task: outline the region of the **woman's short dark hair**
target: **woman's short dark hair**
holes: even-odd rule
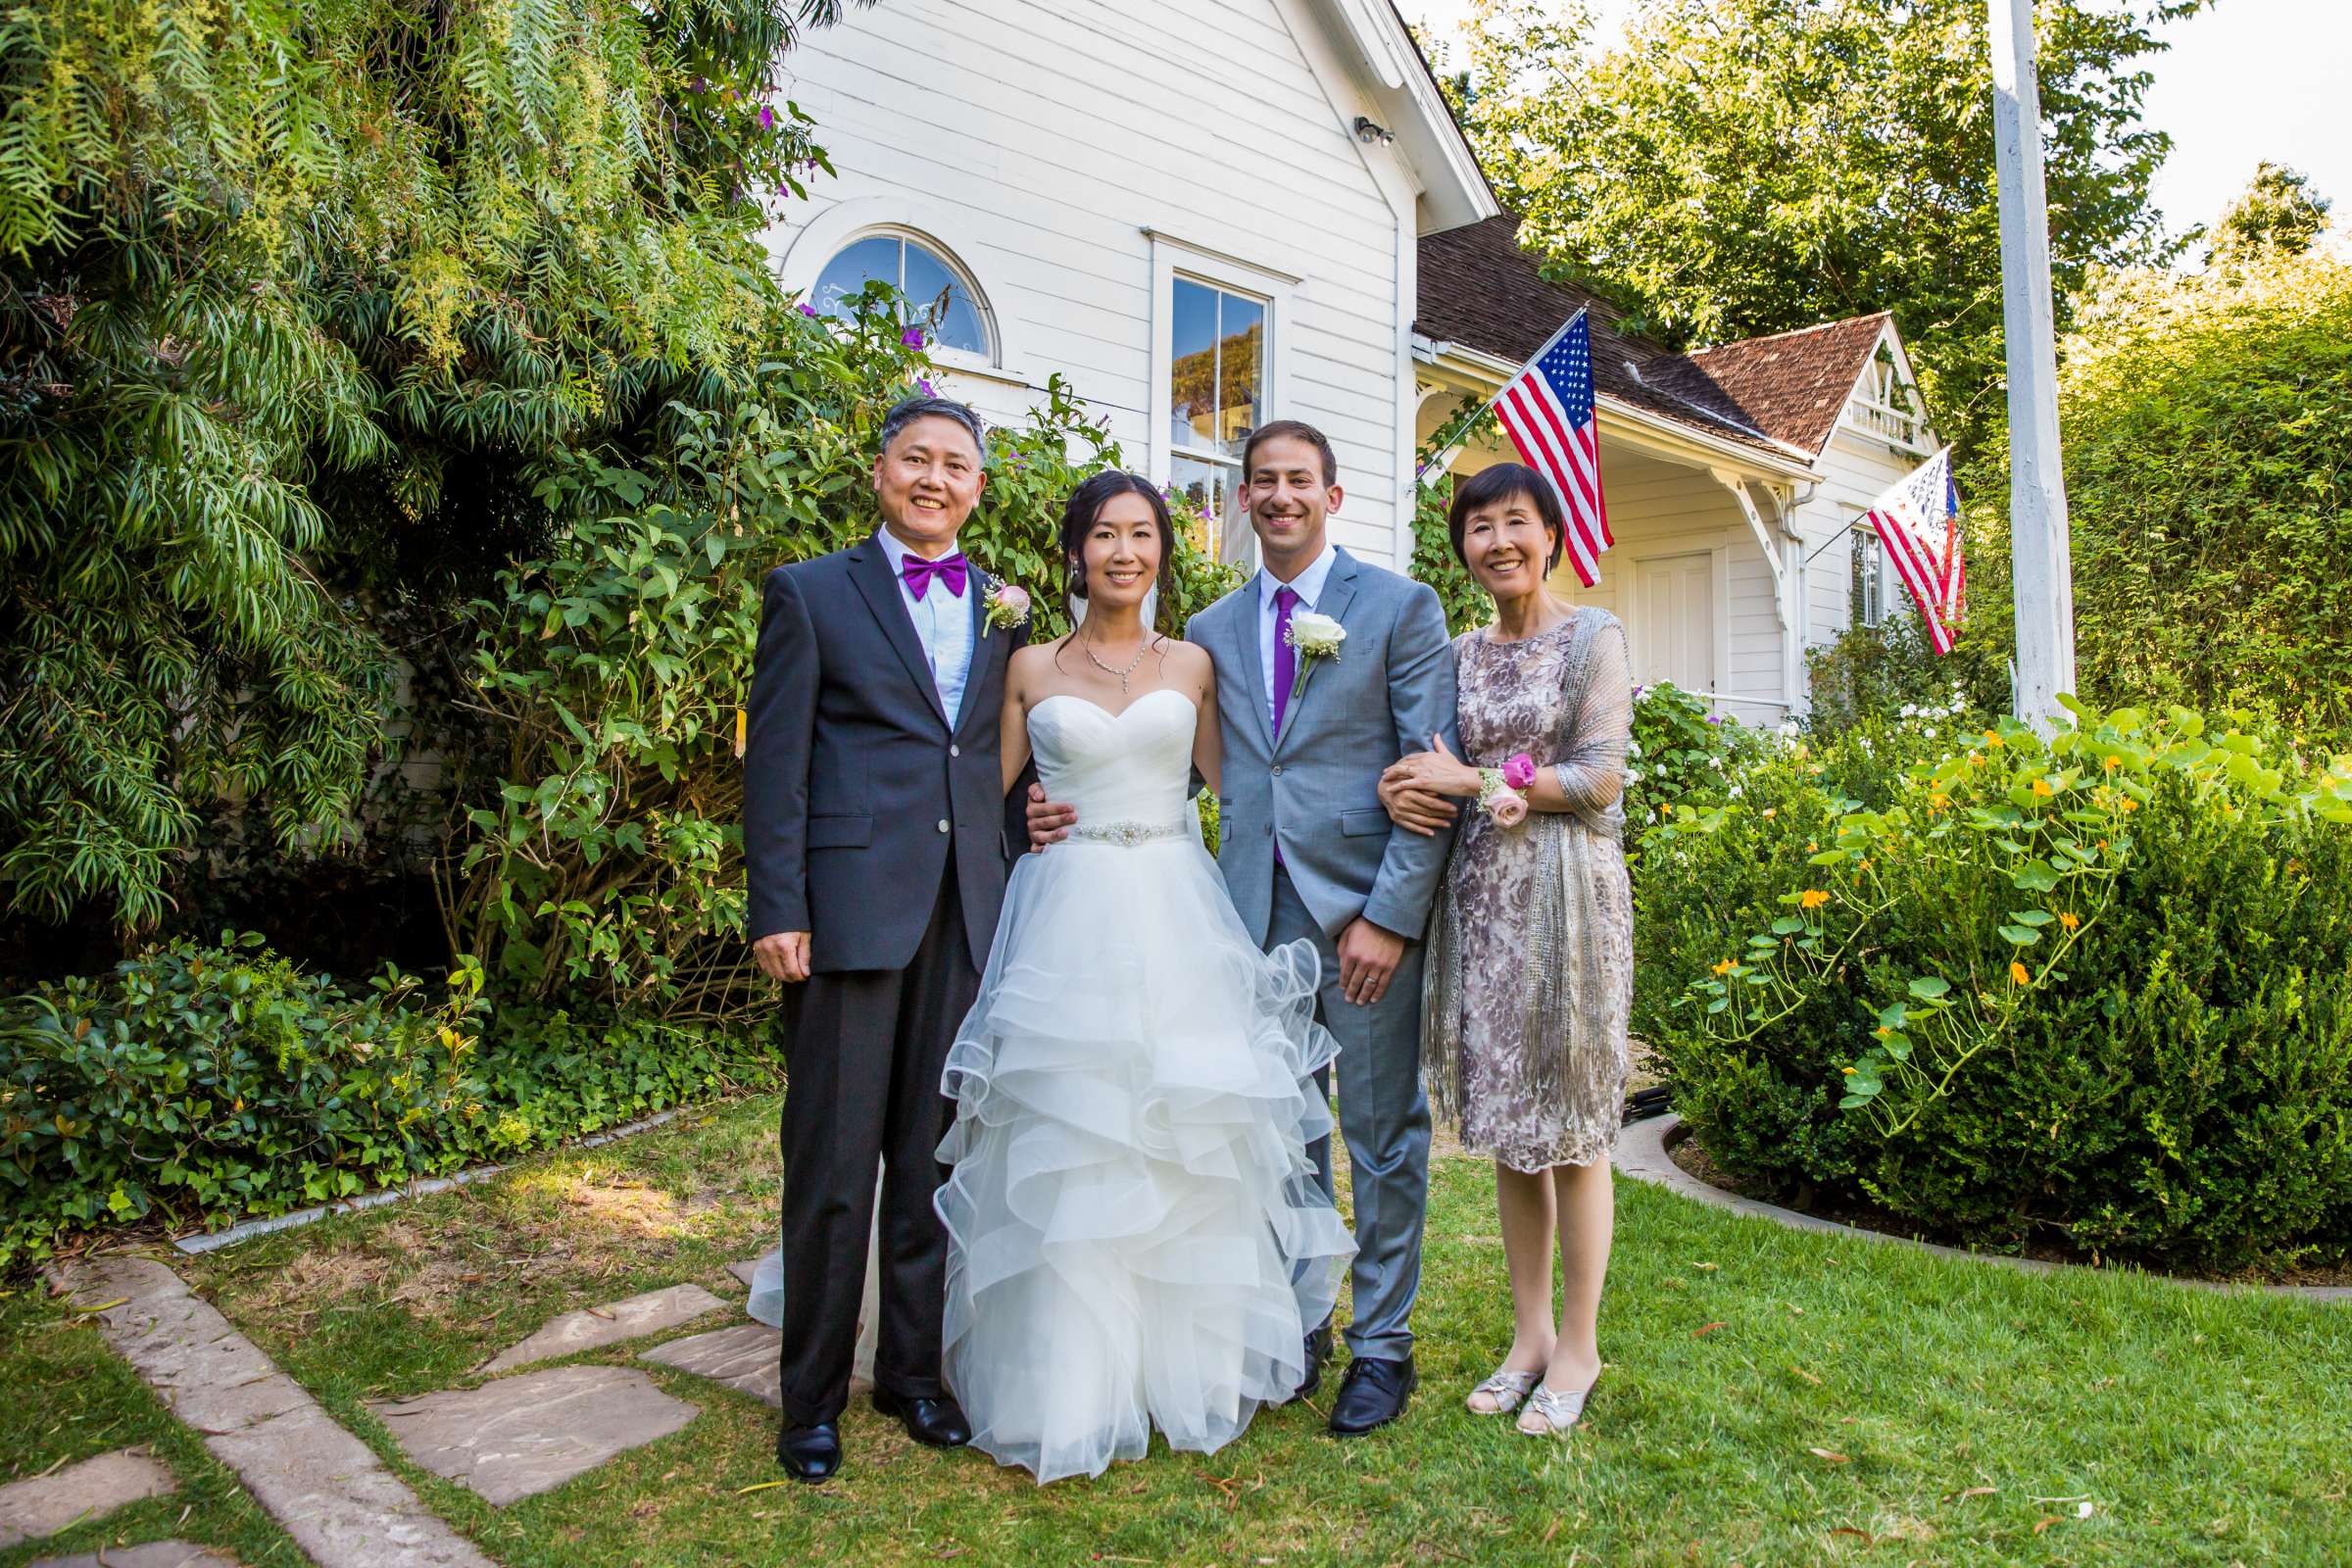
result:
[[[1106,469],[1081,483],[1066,502],[1059,528],[1059,543],[1065,568],[1065,590],[1068,596],[1084,602],[1087,596],[1083,560],[1085,543],[1105,505],[1121,493],[1143,497],[1151,507],[1161,547],[1161,559],[1156,578],[1159,614],[1163,620],[1173,613],[1175,600],[1173,573],[1176,551],[1175,531],[1169,507],[1161,492],[1143,476],[1122,470]]]
[[[1467,566],[1464,540],[1466,520],[1474,511],[1505,503],[1516,496],[1525,495],[1552,543],[1544,567],[1547,576],[1557,567],[1564,551],[1565,519],[1554,488],[1544,476],[1523,464],[1502,462],[1456,482],[1447,514],[1448,536],[1457,561]]]

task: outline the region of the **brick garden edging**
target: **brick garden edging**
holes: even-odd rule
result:
[[[1829,1221],[1721,1190],[1691,1175],[1673,1160],[1670,1151],[1684,1134],[1679,1116],[1669,1113],[1625,1124],[1611,1161],[1619,1173],[1713,1206],[1792,1228],[1918,1249],[1949,1258],[2002,1265],[2038,1274],[2086,1266],[1968,1250]],[[2213,1291],[2256,1291],[2312,1300],[2352,1304],[2352,1287],[2321,1286],[2242,1285],[2151,1274],[2182,1286]]]

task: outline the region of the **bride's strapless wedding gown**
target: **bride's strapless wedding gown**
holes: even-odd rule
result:
[[[1036,703],[1027,723],[1047,794],[1078,808],[1072,838],[1015,867],[980,991],[949,1056],[944,1085],[957,1111],[940,1157],[955,1167],[935,1202],[950,1235],[944,1375],[972,1422],[976,1446],[1048,1482],[1144,1455],[1154,1425],[1176,1448],[1212,1451],[1244,1431],[1259,1404],[1285,1399],[1303,1377],[1302,1336],[1330,1313],[1353,1241],[1316,1183],[1305,1145],[1330,1131],[1331,1115],[1309,1077],[1338,1048],[1312,1017],[1320,964],[1306,943],[1265,954],[1248,936],[1187,814],[1197,708],[1183,693],[1159,689],[1117,713],[1063,694]]]

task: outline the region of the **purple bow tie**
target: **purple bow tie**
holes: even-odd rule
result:
[[[908,554],[903,560],[902,576],[918,602],[924,598],[933,579],[938,579],[952,596],[962,598],[967,582],[968,564],[961,553],[954,553],[934,561]]]

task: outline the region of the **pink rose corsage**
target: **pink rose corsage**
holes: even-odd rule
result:
[[[1528,803],[1520,791],[1507,781],[1505,769],[1482,768],[1480,772],[1481,782],[1478,803],[1489,814],[1498,827],[1514,827],[1525,820],[1529,811]]]
[[[1537,777],[1537,765],[1529,755],[1523,752],[1512,756],[1506,760],[1500,771],[1505,784],[1515,791],[1523,793],[1532,787]]]

